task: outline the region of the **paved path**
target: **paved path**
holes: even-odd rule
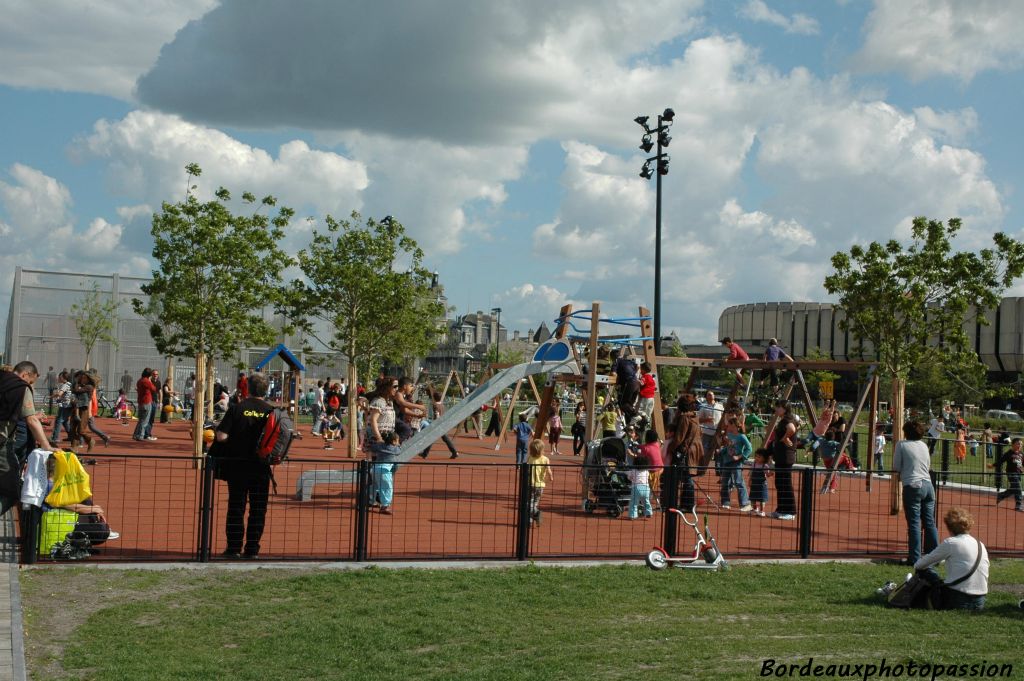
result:
[[[12,510],[0,518],[0,681],[25,681],[26,676],[18,562],[14,523],[15,512]]]

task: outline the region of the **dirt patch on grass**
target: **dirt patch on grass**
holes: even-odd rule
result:
[[[140,570],[116,570],[63,567],[28,568],[20,572],[20,581],[23,604],[26,663],[32,679],[65,678],[69,677],[88,678],[89,670],[66,670],[62,663],[65,647],[75,630],[84,624],[91,615],[113,605],[147,602],[184,600],[192,592],[233,583],[252,583],[279,578],[284,575],[294,576],[313,571],[296,569],[281,570],[267,569],[244,571],[218,569],[154,571]],[[125,625],[142,626],[148,623],[140,620]]]

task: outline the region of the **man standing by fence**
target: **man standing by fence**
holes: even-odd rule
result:
[[[266,375],[254,373],[247,380],[248,397],[231,405],[218,427],[215,435],[218,478],[226,481],[228,488],[228,506],[226,520],[227,549],[222,554],[228,558],[256,559],[260,550],[260,540],[264,530],[271,476],[270,466],[257,457],[258,441],[268,415],[274,409],[265,399],[269,385]],[[244,522],[247,504],[249,508],[248,525]]]

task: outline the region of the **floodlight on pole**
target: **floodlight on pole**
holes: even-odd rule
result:
[[[648,124],[650,116],[638,116],[633,120],[644,128],[644,134],[639,148],[648,154],[654,148],[651,135],[657,135],[657,150],[654,156],[646,159],[640,171],[640,177],[647,180],[656,175],[656,213],[655,236],[655,267],[653,325],[655,352],[660,354],[662,308],[661,303],[661,249],[662,213],[662,177],[668,174],[670,157],[662,151],[668,147],[672,139],[668,132],[676,114],[672,108],[666,108],[657,118],[657,127],[652,129]],[[656,174],[651,167],[651,162],[656,162]]]

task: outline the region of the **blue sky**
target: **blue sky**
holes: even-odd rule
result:
[[[186,162],[204,166],[203,187],[271,193],[306,217],[395,214],[418,239],[459,313],[501,305],[506,324],[524,330],[554,316],[562,303],[601,300],[606,310],[622,314],[653,303],[654,184],[638,178],[640,130],[631,118],[675,108],[671,172],[665,179],[663,326],[695,344],[714,339],[719,311],[730,304],[774,300],[821,300],[830,254],[855,242],[905,236],[912,216],[964,217],[963,248],[981,248],[999,230],[1021,237],[1021,141],[1017,126],[1024,87],[1024,5],[999,1],[909,0],[654,0],[643,5],[617,0],[506,3],[494,1],[415,3],[392,0],[308,0],[300,5],[250,0],[109,0],[99,8],[69,1],[0,0],[5,20],[0,30],[0,231],[7,246],[0,258],[0,305],[4,320],[14,266],[146,275],[150,267],[149,217],[163,200],[179,200]],[[297,219],[285,242],[293,252],[307,243],[309,226]]]

